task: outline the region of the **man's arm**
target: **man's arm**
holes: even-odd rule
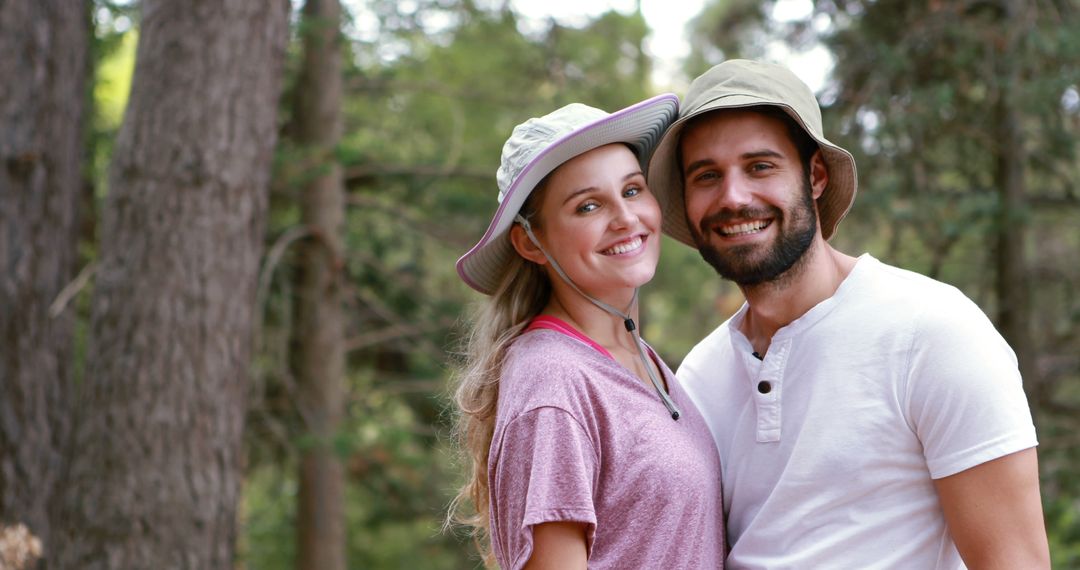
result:
[[[1037,457],[1035,448],[1030,448],[976,466],[956,474],[935,480],[935,484],[950,533],[966,565],[973,570],[1000,569],[1050,569],[1050,558],[1039,487]]]

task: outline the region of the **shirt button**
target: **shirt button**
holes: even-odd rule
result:
[[[771,392],[771,386],[770,382],[766,381],[760,381],[757,386],[757,390],[762,394],[767,394]]]

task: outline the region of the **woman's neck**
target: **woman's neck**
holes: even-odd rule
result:
[[[600,345],[614,354],[636,352],[633,336],[627,332],[623,319],[599,307],[575,291],[567,289],[556,289],[542,313],[565,321]],[[616,299],[604,298],[599,300],[610,305],[621,312],[626,312],[637,324],[638,316],[638,303],[631,290],[628,295]],[[632,306],[626,307],[632,301]]]
[[[650,383],[650,375],[658,378],[666,390],[667,386],[657,365],[646,360],[636,342],[636,337],[627,330],[624,319],[599,307],[575,291],[570,291],[571,295],[561,295],[556,291],[542,314],[562,319],[608,351],[613,358],[633,375],[646,384]],[[622,306],[615,304],[611,298],[598,299],[626,313],[637,324],[638,316],[638,304],[637,297],[632,291],[629,296],[622,299]],[[625,307],[629,303],[633,304],[629,307]]]

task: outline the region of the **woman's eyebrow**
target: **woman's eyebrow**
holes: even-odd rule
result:
[[[570,193],[564,200],[562,204],[565,204],[582,194],[597,190],[597,187],[593,186],[581,188]],[[628,173],[623,179],[624,182],[633,178],[640,176],[644,176],[643,172],[639,170]]]

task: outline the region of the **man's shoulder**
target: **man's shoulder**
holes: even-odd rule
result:
[[[950,290],[956,288],[949,284],[915,270],[881,262],[878,266],[880,273],[888,280],[904,286],[913,287],[917,289],[938,290]]]
[[[979,308],[965,293],[955,286],[915,271],[884,263],[871,258],[856,296],[875,304],[883,311],[887,311],[888,307],[896,308],[901,314],[912,318],[939,315],[949,315],[957,312],[968,313]]]
[[[735,317],[733,316],[718,326],[694,346],[685,357],[679,366],[679,376],[683,375],[685,370],[690,370],[700,366],[715,366],[718,360],[731,351],[731,322]]]
[[[918,343],[944,347],[946,342],[959,344],[992,341],[1000,336],[982,308],[957,287],[914,271],[878,262],[873,280],[866,288],[873,291],[867,294],[872,298],[877,322],[889,322],[894,328],[906,322]]]

